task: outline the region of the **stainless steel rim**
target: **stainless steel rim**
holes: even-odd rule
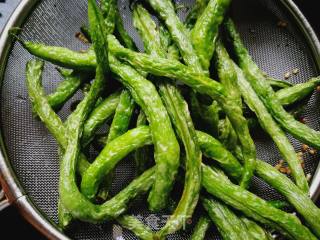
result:
[[[1,197],[4,193],[7,198],[3,200],[0,196],[0,210],[11,204],[14,204],[20,211],[23,216],[36,228],[47,237],[50,239],[70,239],[61,232],[55,224],[46,219],[40,211],[36,207],[31,200],[26,194],[11,166],[10,162],[7,156],[1,132],[0,133],[0,184],[3,189],[0,193]],[[9,37],[8,32],[10,28],[21,26],[39,0],[22,0],[22,1],[11,16],[7,24],[3,30],[0,37],[0,64],[1,66],[6,66],[10,48],[12,47],[12,43]],[[314,31],[304,16],[292,0],[280,0],[283,5],[288,9],[297,22],[299,27],[306,39],[313,55],[313,57],[316,63],[317,70],[320,71],[320,43]],[[313,200],[317,199],[320,193],[320,163],[311,182],[310,193]],[[5,67],[0,68],[0,84],[2,84],[5,68]]]

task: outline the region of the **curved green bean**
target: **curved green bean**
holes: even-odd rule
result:
[[[197,131],[197,136],[200,147],[203,153],[206,157],[209,157],[215,159],[220,165],[228,174],[230,176],[238,180],[240,180],[242,175],[243,175],[243,168],[242,166],[236,158],[227,150],[224,147],[220,142],[211,136],[203,132],[199,131]]]
[[[93,111],[90,114],[84,125],[82,137],[82,141],[81,141],[83,146],[87,146],[92,140],[96,132],[102,125],[105,122],[113,115],[119,103],[121,93],[119,92],[115,92],[117,93],[112,94],[95,107]]]
[[[111,172],[117,163],[132,151],[144,145],[152,143],[149,127],[145,126],[143,126],[133,129],[118,137],[114,140],[108,143],[100,153],[98,156],[86,171],[82,177],[81,186],[81,192],[89,199],[93,199],[97,193],[99,185],[103,179],[104,176]],[[119,149],[116,153],[114,149]]]
[[[43,121],[48,129],[54,137],[62,147],[66,146],[67,142],[67,138],[65,138],[65,128],[62,121],[58,116],[52,109],[49,103],[43,88],[42,85],[42,81],[41,81],[44,64],[42,61],[28,61],[26,68],[26,79],[29,96],[34,111],[38,114],[39,118]]]
[[[59,110],[76,92],[81,86],[88,78],[87,74],[82,73],[73,71],[71,73],[65,76],[64,75],[64,80],[58,84],[57,88],[55,89],[53,93],[49,94],[47,97],[49,104],[54,110]]]
[[[102,15],[97,6],[95,0],[88,0],[88,11],[91,34],[97,59],[98,59],[99,63],[96,70],[96,78],[92,84],[89,91],[73,113],[68,118],[65,132],[68,134],[67,142],[60,166],[61,171],[59,183],[59,191],[61,208],[62,210],[67,211],[72,215],[80,209],[73,209],[76,198],[69,198],[72,192],[79,195],[82,195],[78,190],[76,182],[76,174],[77,160],[80,150],[80,143],[83,125],[86,118],[100,96],[106,82],[105,75],[109,71],[108,62],[107,44],[104,38],[105,30]]]

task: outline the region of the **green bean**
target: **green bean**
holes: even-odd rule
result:
[[[141,148],[136,150],[134,156],[136,164],[137,172],[139,174],[140,174],[145,171],[150,162],[150,149],[147,147],[143,147]],[[147,120],[146,116],[142,110],[141,109],[137,119],[137,123],[136,126],[147,125]]]
[[[103,179],[103,177],[112,171],[117,163],[132,151],[138,148],[147,144],[151,144],[152,140],[149,131],[149,127],[145,126],[142,126],[135,129],[131,130],[120,136],[115,139],[107,144],[94,161],[86,171],[82,177],[81,186],[81,192],[89,199],[93,199],[97,193],[99,185]],[[119,149],[118,153],[113,149]]]
[[[198,18],[203,12],[207,5],[209,1],[210,0],[196,0],[191,10],[187,16],[185,22],[186,27],[188,30],[192,29]]]
[[[203,178],[202,183],[206,190],[211,194],[232,207],[239,210],[249,217],[250,217],[261,223],[273,227],[289,238],[296,239],[317,239],[310,231],[309,229],[302,225],[298,218],[291,214],[282,211],[273,207],[264,200],[258,197],[252,193],[236,185],[232,184],[226,176],[220,171],[215,168],[211,168],[203,164],[202,170]]]
[[[227,10],[232,0],[210,0],[207,6],[203,12],[198,19],[190,34],[192,43],[195,50],[201,62],[203,69],[209,69],[211,60],[214,53],[215,43],[218,37],[219,27],[222,22],[224,18],[225,13]]]
[[[296,120],[289,114],[284,110],[279,101],[275,98],[275,94],[271,87],[265,80],[265,76],[261,72],[261,71],[258,67],[253,61],[247,50],[244,46],[236,29],[233,22],[229,19],[225,25],[228,31],[229,36],[232,40],[233,46],[239,60],[240,66],[244,72],[246,77],[265,105],[272,115],[283,128],[288,131],[291,135],[305,143],[316,148],[320,148],[320,133],[312,129],[306,125]]]
[[[156,23],[152,20],[149,14],[146,9],[141,6],[143,5],[138,4],[134,6],[133,13],[133,24],[134,26],[137,30],[140,35],[143,42],[145,52],[154,56],[159,56],[165,57],[166,48],[165,48],[163,44],[161,44],[161,36],[158,31]],[[152,41],[149,40],[152,39]]]
[[[65,76],[63,81],[59,83],[59,84],[53,93],[52,93],[47,96],[49,104],[54,110],[57,110],[61,108],[76,92],[80,87],[82,83],[86,81],[88,78],[88,76],[82,73],[72,71],[69,75]]]
[[[280,89],[278,88],[282,89],[287,88],[292,86],[294,85],[289,82],[282,80],[277,79],[270,77],[266,74],[264,74],[266,78],[266,80],[270,85],[274,89]]]
[[[72,198],[72,192],[75,196],[81,194],[78,190],[76,182],[76,172],[77,160],[80,149],[80,140],[84,123],[85,120],[91,110],[94,106],[102,91],[106,82],[105,75],[109,72],[108,62],[107,43],[104,38],[105,30],[102,15],[97,6],[94,0],[88,0],[88,11],[91,34],[97,59],[99,63],[96,70],[96,78],[92,84],[90,90],[85,97],[77,107],[75,111],[69,116],[65,132],[68,134],[66,149],[63,155],[60,167],[61,171],[59,183],[59,191],[62,210],[68,211],[72,215],[80,210],[72,207],[76,206],[75,202],[76,198]]]
[[[220,41],[218,41],[216,46],[217,64],[218,74],[223,85],[228,93],[228,100],[235,102],[236,105],[241,106],[233,110],[237,113],[235,113],[238,117],[238,119],[243,118],[242,124],[239,120],[239,124],[233,126],[238,138],[241,145],[242,152],[245,160],[244,166],[244,170],[240,185],[245,188],[248,186],[253,175],[254,167],[255,169],[256,152],[254,143],[250,135],[249,129],[246,121],[243,116],[242,107],[242,101],[240,93],[237,91],[238,87],[237,80],[237,75],[232,62],[229,57],[227,52]]]
[[[128,34],[124,27],[121,15],[120,14],[118,9],[117,8],[115,22],[116,25],[115,34],[124,45],[128,48],[132,50],[137,50],[137,48],[134,42],[130,36]]]
[[[193,231],[192,235],[190,239],[193,240],[204,240],[207,231],[210,226],[210,219],[206,216],[201,216],[196,225]]]
[[[201,181],[200,179],[201,175],[201,152],[197,142],[196,135],[187,105],[180,93],[174,85],[163,82],[159,84],[159,92],[169,114],[172,122],[176,129],[176,130],[184,145],[186,154],[185,169],[186,169],[184,190],[183,191],[182,196],[175,210],[168,220],[166,224],[158,233],[159,238],[162,238],[171,233],[178,231],[192,215],[198,201]],[[166,51],[160,47],[161,34],[156,30],[156,26],[152,19],[150,14],[139,4],[135,9],[135,13],[134,18],[138,24],[135,24],[145,44],[145,51],[155,56],[166,57]]]
[[[220,165],[228,174],[230,176],[238,180],[240,180],[243,173],[243,168],[242,166],[234,156],[228,151],[227,151],[219,141],[207,134],[203,132],[199,131],[197,131],[197,136],[201,149],[203,153],[206,157],[210,157],[216,160],[217,160]]]
[[[153,84],[144,78],[130,66],[119,62],[112,56],[110,56],[111,67],[113,72],[119,76],[125,86],[130,90],[131,94],[135,101],[144,111],[148,119],[151,129],[152,136],[155,148],[155,159],[157,167],[156,174],[156,180],[148,198],[149,208],[154,211],[162,209],[165,207],[168,195],[171,191],[179,163],[179,156],[180,154],[179,145],[175,137],[170,121],[169,117],[163,105],[160,97]]]
[[[39,117],[45,124],[48,129],[54,137],[58,142],[61,147],[66,146],[67,140],[64,133],[65,132],[65,128],[62,121],[52,109],[45,94],[41,81],[42,73],[44,65],[43,61],[28,61],[26,69],[26,74],[27,86],[30,100],[32,104],[33,110],[37,113]]]
[[[154,239],[154,234],[150,228],[144,225],[144,224],[134,217],[132,216],[124,215],[118,218],[117,219],[117,223],[118,221],[121,225],[123,227],[133,232],[139,239],[146,240],[150,240]]]
[[[107,138],[107,144],[111,141],[120,136],[124,134],[128,129],[135,104],[130,94],[127,90],[123,90],[120,96],[119,102],[115,111],[114,117],[111,126],[110,126]],[[112,183],[114,173],[111,171],[106,178],[106,181],[102,183],[102,186],[100,190],[99,189],[98,197],[102,199],[102,200],[106,200],[108,195],[109,189]]]
[[[320,222],[317,217],[320,214],[319,209],[306,194],[297,187],[291,180],[281,173],[271,165],[260,160],[257,160],[255,172],[259,178],[263,179],[267,183],[283,195],[296,209],[304,218],[307,223],[309,224],[316,235],[319,236],[319,226]],[[231,176],[232,176],[229,172],[232,168],[231,166],[221,164],[221,157],[219,157],[219,153],[226,157],[225,158],[227,162],[235,162],[237,161],[231,153],[226,150],[222,144],[211,136],[207,134],[197,131],[198,140],[203,154],[210,158],[217,160],[222,168]],[[239,163],[237,166],[235,163],[233,169],[241,173],[242,167]],[[207,137],[205,139],[200,135],[204,135]],[[274,207],[276,207],[271,203],[267,203]],[[242,161],[242,156],[238,158]]]
[[[188,65],[197,72],[202,72],[202,67],[199,59],[195,52],[193,47],[188,37],[188,31],[178,17],[175,12],[174,6],[172,4],[170,0],[148,0],[148,2],[154,9],[159,15],[165,23],[168,29],[171,34],[173,40],[178,47],[183,58],[187,65]]]
[[[129,91],[125,90],[123,90],[120,96],[119,102],[117,108],[116,108],[114,117],[111,125],[110,128],[107,141],[107,144],[111,141],[120,136],[126,132],[128,128],[134,108],[134,102],[130,95]]]
[[[159,235],[164,237],[168,234],[178,231],[192,215],[198,201],[201,183],[201,159],[202,157],[200,149],[198,145],[197,138],[186,102],[185,102],[175,86],[167,83],[160,84],[160,93],[179,136],[183,142],[186,154],[185,169],[186,172],[184,189],[180,200],[176,209],[169,219],[164,227],[160,230]]]
[[[249,240],[253,239],[247,229],[243,221],[225,205],[213,199],[203,198],[202,200],[202,204],[206,210],[211,219],[217,227],[221,235],[224,240],[239,240],[237,239]]]
[[[266,107],[259,98],[247,80],[244,76],[241,70],[234,64],[236,70],[238,75],[238,82],[239,88],[244,98],[246,103],[250,108],[257,116],[260,124],[264,130],[268,133],[275,143],[279,150],[282,156],[289,166],[292,171],[292,174],[298,187],[302,189],[304,192],[308,192],[308,183],[305,177],[302,167],[293,147],[285,134],[282,130],[277,124],[274,120],[271,115],[266,108]]]
[[[94,53],[84,53],[78,52],[61,47],[52,46],[52,47],[37,43],[34,43],[30,41],[23,41],[16,37],[16,38],[22,45],[25,49],[33,55],[45,60],[49,61],[62,67],[74,69],[81,71],[93,71],[96,66],[96,58]]]
[[[66,150],[68,135],[65,126],[61,120],[53,110],[49,104],[49,103],[42,86],[41,79],[44,63],[40,61],[29,61],[27,65],[27,83],[28,91],[33,108],[37,114],[57,141],[61,148],[61,152],[64,152]],[[59,201],[59,224],[63,229],[69,224],[72,218],[61,202]],[[78,172],[83,173],[83,172],[89,164],[84,154],[80,154],[79,161],[77,168]]]
[[[241,216],[240,218],[241,220],[245,225],[248,230],[247,230],[250,234],[251,235],[251,239],[256,240],[273,240],[274,238],[264,229],[255,222],[245,217]]]
[[[277,99],[278,99],[282,106],[286,106],[304,99],[308,96],[312,95],[311,94],[318,85],[320,85],[320,77],[316,77],[318,78],[313,78],[308,81],[308,82],[297,84],[291,87],[285,88],[280,90],[275,93]]]
[[[82,145],[84,146],[88,146],[88,145],[92,140],[97,130],[101,127],[103,123],[109,119],[114,113],[118,105],[120,98],[120,92],[115,92],[117,93],[112,94],[95,107],[95,108],[90,114],[86,122],[85,123],[83,130],[82,139]]]
[[[320,210],[308,196],[295,185],[293,184],[291,180],[281,173],[276,169],[270,165],[262,161],[257,162],[257,167],[256,171],[257,175],[282,194],[287,198],[287,199],[303,217],[314,233],[320,238],[320,223],[319,218]]]

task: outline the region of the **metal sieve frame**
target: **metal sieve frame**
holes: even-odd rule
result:
[[[3,190],[0,193],[0,210],[12,204],[16,206],[23,217],[44,235],[50,239],[70,239],[62,233],[56,225],[49,220],[40,212],[26,193],[19,181],[12,167],[9,159],[7,155],[2,135],[0,131],[0,184]],[[8,35],[8,30],[12,27],[20,27],[36,5],[41,0],[22,0],[11,16],[7,24],[3,30],[0,37],[0,84],[2,85],[5,69],[12,43]],[[309,47],[313,56],[318,71],[320,71],[320,43],[314,31],[304,16],[292,0],[279,0],[295,20],[307,41]],[[319,163],[310,187],[310,194],[313,200],[317,199],[320,193],[320,163]]]

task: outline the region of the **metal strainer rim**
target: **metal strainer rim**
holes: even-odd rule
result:
[[[19,181],[12,167],[5,148],[1,130],[0,131],[0,183],[10,203],[15,205],[28,222],[29,222],[44,235],[50,239],[70,239],[62,233],[56,225],[44,217],[44,216],[32,202],[30,198],[26,193]],[[0,70],[0,84],[2,85],[5,69],[12,43],[8,34],[8,30],[13,27],[17,27],[21,26],[40,0],[22,0],[13,13],[2,32],[0,38],[0,64],[2,67]],[[307,41],[308,45],[310,47],[318,72],[320,69],[320,43],[313,29],[305,17],[292,0],[279,0],[281,2],[295,20]],[[319,164],[313,178],[310,189],[310,193],[313,200],[317,199],[320,193],[320,164]]]

